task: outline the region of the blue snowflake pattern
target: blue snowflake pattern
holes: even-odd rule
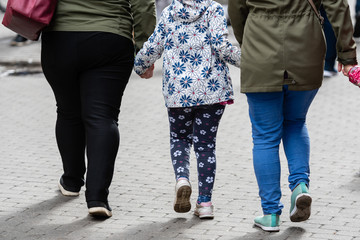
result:
[[[191,97],[189,96],[183,95],[180,99],[180,103],[181,103],[183,107],[189,107],[192,101]]]
[[[202,56],[200,54],[194,53],[196,54],[190,57],[190,62],[193,66],[197,66],[201,64],[202,62]]]
[[[209,90],[214,92],[218,90],[220,86],[219,81],[214,79],[211,79],[208,83],[208,88]]]
[[[168,38],[165,44],[165,49],[168,50],[172,49],[172,48],[174,45],[174,43],[170,37],[169,40]]]
[[[178,17],[180,17],[180,18],[185,20],[189,19],[190,15],[189,12],[187,12],[185,8],[181,8],[183,9],[180,9],[178,13]]]
[[[225,64],[226,66],[225,62],[220,59],[216,59],[215,64],[216,67],[218,71],[221,71],[225,69]]]
[[[180,84],[181,86],[186,89],[187,88],[191,86],[189,85],[193,82],[191,78],[187,76],[186,76],[182,78],[181,77]]]
[[[146,56],[149,56],[153,54],[154,52],[154,48],[150,47],[149,47],[145,53]]]
[[[212,37],[211,34],[206,34],[205,39],[204,37],[204,41],[207,45],[211,45],[212,41]]]
[[[170,83],[168,86],[168,91],[169,95],[173,95],[174,91],[175,91],[175,87],[173,83]]]
[[[205,67],[202,71],[202,77],[207,78],[209,78],[210,77],[212,72],[210,68],[209,67]]]
[[[192,104],[197,106],[205,104],[204,100],[200,98],[195,99],[197,100],[193,100]]]
[[[188,51],[181,50],[179,54],[180,56],[180,60],[184,63],[188,62],[190,55]]]
[[[172,15],[170,13],[167,19],[168,22],[171,23],[175,22],[175,21]]]
[[[186,32],[182,32],[184,33],[180,33],[178,36],[178,39],[181,44],[183,44],[187,43],[188,38],[189,40],[189,36]]]
[[[197,24],[196,26],[195,24],[195,28],[199,33],[203,33],[207,31],[207,27],[201,24]]]
[[[223,39],[222,35],[218,34],[216,34],[216,36],[212,39],[212,43],[216,46],[220,45],[223,41]]]
[[[185,70],[185,68],[184,64],[182,64],[179,62],[176,63],[172,65],[174,73],[177,75],[178,75],[182,74]]]
[[[165,79],[165,80],[167,83],[170,79],[170,71],[169,70],[165,70],[165,75],[164,73]]]

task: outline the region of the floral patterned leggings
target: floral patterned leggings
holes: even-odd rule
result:
[[[219,123],[224,111],[225,106],[220,104],[215,104],[196,107],[182,108],[168,108],[168,112],[170,128],[170,146],[171,156],[176,178],[184,177],[189,179],[190,157],[190,150],[193,143],[194,145],[194,149],[197,160],[199,195],[199,198],[205,196],[207,201],[211,200],[212,191],[214,183],[216,170],[216,158],[215,154],[216,136]]]

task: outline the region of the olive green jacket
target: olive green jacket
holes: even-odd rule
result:
[[[156,23],[155,4],[155,0],[69,0],[58,0],[57,8],[51,23],[49,27],[44,31],[98,31],[109,32],[121,35],[130,39],[134,39],[137,50],[141,49],[143,44],[153,32]]]
[[[298,91],[315,89],[321,87],[323,76],[323,68],[326,49],[326,43],[320,22],[307,0],[229,0],[229,14],[236,38],[240,44],[242,52],[241,65],[241,92],[269,92],[282,91],[283,85],[288,85],[290,90]],[[337,45],[338,61],[345,65],[350,64],[356,64],[356,45],[352,37],[353,29],[347,0],[313,0],[318,8],[323,5],[337,38]]]

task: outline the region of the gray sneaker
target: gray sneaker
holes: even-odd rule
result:
[[[214,217],[214,209],[213,205],[209,206],[201,206],[200,204],[196,204],[196,207],[194,211],[194,215],[198,216],[201,219],[213,219]]]

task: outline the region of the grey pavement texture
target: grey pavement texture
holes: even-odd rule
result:
[[[217,146],[217,173],[213,198],[216,217],[212,220],[200,220],[191,213],[177,214],[172,209],[175,183],[170,159],[167,114],[161,91],[161,62],[157,61],[154,79],[144,80],[133,74],[124,94],[119,123],[121,140],[113,182],[110,189],[109,202],[113,209],[113,217],[102,222],[88,217],[83,188],[79,197],[71,198],[62,196],[57,189],[57,182],[63,170],[54,135],[56,112],[53,94],[43,75],[39,74],[20,76],[12,76],[5,74],[10,67],[0,67],[0,240],[36,240],[108,239],[112,240],[125,239],[214,239],[219,240],[266,239],[270,240],[301,239],[307,240],[330,239],[352,240],[360,239],[360,147],[359,112],[360,89],[351,84],[346,77],[339,75],[325,80],[309,111],[308,124],[312,144],[311,159],[311,193],[313,201],[311,218],[307,222],[295,223],[289,221],[290,193],[287,181],[287,162],[281,149],[283,202],[285,206],[281,220],[281,231],[277,233],[266,233],[253,226],[253,218],[261,213],[260,201],[252,164],[252,150],[251,129],[245,95],[240,94],[239,70],[230,66],[236,98],[235,104],[227,107],[219,128]],[[0,62],[39,61],[40,43],[35,43],[19,48],[8,48],[8,43],[14,34],[0,26]],[[191,180],[194,189],[191,201],[195,204],[197,194],[196,163],[192,153]]]

